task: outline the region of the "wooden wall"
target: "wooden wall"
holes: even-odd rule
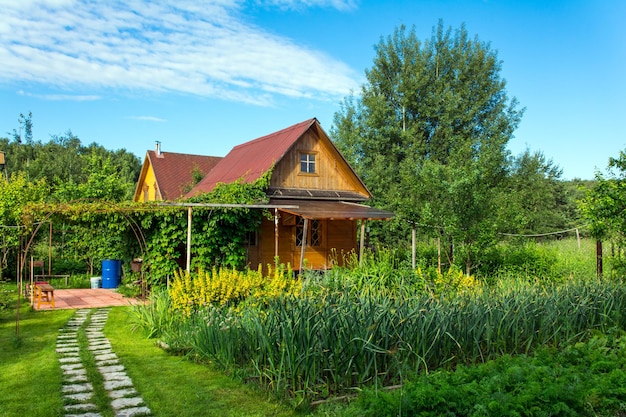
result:
[[[323,220],[324,246],[316,247],[306,246],[305,257],[307,267],[313,269],[327,269],[332,266],[332,262],[336,261],[343,265],[343,256],[356,249],[357,244],[356,233],[356,222],[352,220]],[[248,247],[248,263],[251,268],[256,268],[260,263],[264,266],[274,263],[275,247],[275,234],[274,221],[265,219],[259,230],[257,247]],[[290,263],[294,270],[299,269],[300,262],[301,248],[295,246],[295,226],[285,226],[279,220],[279,242],[278,242],[280,262],[285,264]]]
[[[282,159],[274,168],[269,187],[297,188],[327,190],[344,190],[360,192],[368,198],[368,193],[351,169],[327,138],[314,129],[310,129]],[[316,174],[300,173],[300,153],[314,153],[316,157]]]

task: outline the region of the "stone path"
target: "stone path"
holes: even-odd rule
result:
[[[89,380],[85,367],[81,359],[80,345],[78,339],[79,333],[86,322],[85,332],[88,343],[88,349],[95,359],[96,366],[103,379],[104,388],[110,398],[110,405],[116,417],[150,416],[151,412],[135,389],[132,382],[111,347],[110,343],[102,331],[108,317],[109,309],[99,309],[95,310],[79,309],[60,332],[57,341],[56,349],[63,374],[63,393],[65,400],[65,417],[102,417],[101,411],[93,401],[93,381]]]

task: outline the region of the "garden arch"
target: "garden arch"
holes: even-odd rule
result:
[[[86,200],[76,200],[69,203],[57,206],[46,214],[36,225],[24,247],[20,249],[19,253],[18,272],[18,297],[16,311],[16,336],[19,340],[19,313],[21,306],[21,298],[24,290],[23,283],[24,268],[26,263],[31,246],[42,225],[46,223],[54,214],[62,213],[68,209],[68,205],[80,202],[84,202]],[[128,210],[119,209],[117,205],[109,202],[98,200],[98,203],[110,208],[115,208],[109,212],[123,216],[132,231],[139,246],[142,258],[145,256],[147,245],[143,231],[136,221],[127,215]],[[100,212],[102,209],[96,209],[92,212]]]

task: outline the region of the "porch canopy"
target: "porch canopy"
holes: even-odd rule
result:
[[[295,215],[311,220],[385,220],[393,217],[395,213],[370,207],[365,205],[352,202],[338,201],[327,201],[299,199],[290,200],[282,199],[270,199],[270,205],[278,206],[280,211]]]

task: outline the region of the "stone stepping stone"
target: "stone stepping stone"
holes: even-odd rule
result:
[[[67,394],[66,393],[65,398],[70,400],[82,402],[85,402],[91,399],[93,393],[89,392],[83,392],[81,393],[75,393]]]
[[[78,369],[84,369],[84,365],[83,367],[82,363],[73,363],[71,364],[67,364],[61,365],[61,369],[64,371],[68,371]]]
[[[73,376],[82,376],[86,375],[86,371],[83,367],[82,369],[72,369],[64,371],[63,372],[64,375],[68,377]]]
[[[87,347],[91,351],[108,350],[112,350],[112,347],[110,343],[101,343],[97,344],[91,344]]]
[[[102,374],[116,372],[120,372],[124,371],[124,366],[122,365],[112,365],[110,366],[106,366],[98,367],[98,369]]]
[[[90,343],[104,342],[108,342],[108,339],[105,337],[97,335],[87,335],[87,338]]]
[[[65,382],[70,383],[81,383],[88,382],[88,378],[87,378],[86,374],[82,374],[84,375],[74,375],[70,376],[65,379]]]
[[[110,391],[108,394],[112,399],[116,399],[135,396],[138,394],[135,388],[133,387],[129,387],[131,388],[127,388]]]
[[[56,351],[58,353],[72,353],[79,352],[79,347],[63,347],[61,348],[57,348]]]
[[[84,384],[79,384],[63,385],[62,388],[62,392],[71,394],[76,393],[92,392],[93,391],[93,387],[91,383],[82,383]]]
[[[89,413],[77,414],[66,414],[65,417],[101,417],[103,416],[99,413],[95,413],[87,412]]]
[[[108,360],[117,359],[117,355],[116,354],[111,352],[112,353],[102,353],[95,355],[94,356],[95,361],[104,361]]]
[[[112,359],[100,361],[96,361],[96,365],[99,366],[103,366],[118,365],[120,364],[119,359],[115,358],[117,359]]]
[[[111,407],[115,410],[119,410],[127,408],[136,407],[144,404],[142,397],[129,397],[131,398],[123,397],[125,398],[114,399],[111,403]]]
[[[113,391],[117,389],[124,388],[128,388],[133,386],[133,384],[129,377],[125,378],[127,379],[120,380],[104,381],[104,386],[105,390],[109,391]]]
[[[128,376],[125,372],[113,372],[109,373],[103,373],[102,375],[104,380],[107,381],[120,380],[124,380],[129,377]]]
[[[78,355],[76,356],[66,356],[59,358],[59,362],[62,364],[67,364],[80,363],[81,360],[79,356]]]
[[[97,406],[95,404],[91,403],[84,403],[80,404],[73,404],[64,406],[64,410],[67,412],[84,412],[97,410]]]
[[[115,416],[118,417],[130,417],[147,416],[151,415],[151,411],[148,407],[142,406],[144,407],[137,407],[125,409],[117,411],[116,412]]]

